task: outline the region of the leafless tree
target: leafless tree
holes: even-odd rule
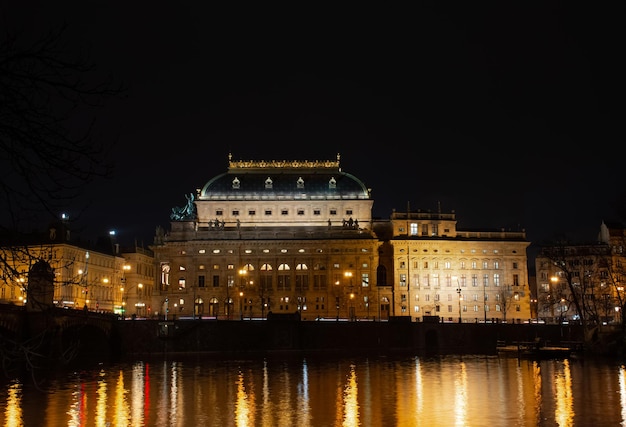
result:
[[[30,304],[36,303],[37,295],[30,295],[28,283],[28,273],[45,251],[35,247],[28,237],[32,229],[42,229],[70,205],[75,205],[82,197],[85,186],[94,180],[110,176],[113,167],[108,158],[109,150],[114,144],[110,141],[99,143],[94,133],[96,111],[109,99],[123,94],[123,88],[109,79],[101,80],[99,70],[80,55],[72,51],[70,40],[66,37],[67,27],[62,26],[35,39],[0,29],[0,207],[0,284],[19,287],[21,291],[25,291]],[[32,361],[37,356],[43,339],[50,331],[44,329],[39,336],[13,341],[1,335],[0,356],[4,362],[20,360]],[[84,210],[86,206],[75,208]]]
[[[96,109],[103,106],[106,100],[123,94],[123,88],[107,78],[104,82],[94,80],[101,77],[98,70],[84,58],[73,52],[65,35],[68,27],[63,26],[28,44],[17,34],[0,32],[0,203],[3,207],[0,222],[0,230],[5,236],[20,232],[54,218],[81,194],[86,184],[97,178],[109,176],[113,166],[107,159],[111,141],[99,143],[93,133]]]

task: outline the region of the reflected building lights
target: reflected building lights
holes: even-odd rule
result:
[[[554,380],[555,396],[555,420],[559,426],[574,426],[574,416],[572,392],[572,383],[570,366],[568,358],[563,361],[562,372],[558,373],[557,374]]]
[[[356,376],[355,366],[353,363],[350,367],[350,372],[348,376],[347,383],[344,388],[343,397],[344,413],[342,427],[354,427],[359,426],[358,390]]]
[[[131,390],[132,388],[131,399],[131,412],[133,424],[140,425],[144,425],[143,414],[144,398],[143,400],[144,392],[144,386],[143,363],[137,363],[132,367]]]
[[[302,376],[301,381],[298,385],[297,389],[298,393],[297,400],[298,417],[299,425],[304,426],[309,426],[312,418],[311,411],[309,393],[308,366],[305,359],[303,363],[302,372]]]
[[[96,403],[95,414],[96,426],[103,427],[107,426],[107,388],[108,390],[107,384],[106,377],[105,373],[101,370],[98,375],[96,390]]]
[[[265,426],[267,425],[271,425],[272,421],[272,406],[271,401],[268,366],[267,365],[267,360],[263,360],[263,383],[262,398],[263,406],[262,421],[261,425]]]
[[[459,369],[455,379],[455,396],[454,403],[455,425],[462,427],[466,426],[467,412],[467,376],[466,365],[464,362],[460,362]]]
[[[523,425],[525,420],[525,415],[527,407],[526,402],[524,388],[524,370],[521,364],[517,364],[515,372],[516,386],[517,404],[515,408],[518,422],[518,425]]]
[[[76,388],[71,394],[72,399],[70,407],[67,413],[70,417],[70,420],[68,420],[68,425],[75,426],[79,426],[84,425],[84,416],[83,412],[86,406],[84,390],[83,389],[83,382],[79,378],[79,382],[76,386]]]
[[[277,419],[277,424],[281,426],[286,425],[291,425],[293,416],[292,411],[293,410],[289,402],[293,401],[292,400],[291,387],[285,387],[279,395],[278,405],[277,410],[280,415]],[[291,385],[291,376],[289,370],[285,369],[280,372],[281,379],[280,384]]]
[[[415,395],[416,402],[415,406],[417,414],[422,413],[424,405],[423,390],[423,381],[420,360],[416,356],[415,361]]]
[[[622,420],[621,425],[626,427],[626,367],[623,365],[619,367],[618,379],[619,377],[619,400],[620,406],[622,410]]]
[[[237,427],[246,427],[254,425],[254,421],[246,392],[244,381],[244,376],[242,372],[239,372],[237,383],[237,392],[235,412],[235,419]]]
[[[178,411],[178,404],[177,406],[178,398],[178,379],[179,373],[178,362],[173,362],[172,364],[170,378],[171,378],[170,387],[170,403],[169,414],[170,420],[177,420],[179,416]]]
[[[10,384],[7,391],[7,396],[5,414],[5,426],[10,427],[17,427],[23,425],[21,404],[22,396],[22,384],[18,382]]]
[[[114,409],[113,425],[125,425],[129,423],[130,417],[130,413],[127,402],[126,397],[126,391],[124,385],[124,379],[123,372],[124,371],[120,370],[115,388]]]
[[[532,361],[532,373],[533,377],[534,393],[534,401],[536,414],[535,421],[539,424],[543,418],[541,408],[542,408],[543,392],[543,385],[541,375],[541,365],[536,361]]]

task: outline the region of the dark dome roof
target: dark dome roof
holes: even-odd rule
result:
[[[253,200],[258,198],[269,199],[277,198],[286,199],[293,197],[302,198],[303,194],[309,198],[369,199],[369,192],[365,185],[357,178],[340,170],[338,163],[332,163],[332,168],[321,162],[308,162],[246,162],[244,167],[240,165],[244,162],[237,163],[236,167],[231,166],[227,172],[214,177],[204,186],[199,195],[200,199],[249,199]],[[277,163],[281,167],[274,167]]]

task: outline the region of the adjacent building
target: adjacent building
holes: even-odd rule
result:
[[[591,325],[621,324],[623,311],[626,303],[624,297],[624,281],[626,260],[624,250],[626,239],[626,234],[623,226],[615,224],[607,224],[602,222],[596,242],[584,244],[574,244],[570,242],[556,242],[552,245],[544,247],[535,259],[537,294],[531,301],[535,306],[538,318],[551,323],[584,322]]]

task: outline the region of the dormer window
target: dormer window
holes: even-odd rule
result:
[[[269,176],[265,181],[265,189],[272,189],[273,187],[273,182],[271,178]]]
[[[297,188],[299,189],[304,188],[304,179],[303,181],[302,177],[299,177],[297,181]]]
[[[240,187],[240,180],[236,177],[235,177],[232,182],[232,188],[235,189],[239,189]]]
[[[335,189],[336,187],[336,181],[334,177],[330,177],[332,178],[329,181],[329,189]]]

